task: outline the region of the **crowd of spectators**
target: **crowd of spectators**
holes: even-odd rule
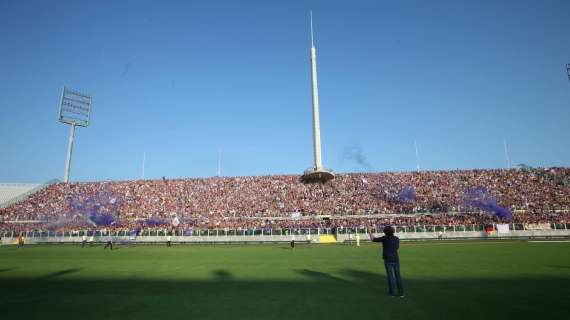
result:
[[[55,183],[22,201],[0,210],[0,228],[48,228],[52,229],[94,227],[98,216],[110,217],[105,222],[107,227],[130,229],[172,225],[175,216],[181,227],[230,229],[263,228],[363,226],[385,224],[405,225],[438,224],[442,225],[463,224],[474,224],[500,220],[491,213],[466,203],[465,195],[469,189],[481,188],[502,207],[513,213],[513,222],[530,223],[549,222],[554,220],[569,221],[570,201],[570,168],[543,168],[539,169],[519,169],[432,171],[396,173],[368,173],[338,174],[333,181],[323,184],[306,184],[301,182],[298,176],[288,175],[278,176],[222,177],[191,179],[169,179],[110,182]]]

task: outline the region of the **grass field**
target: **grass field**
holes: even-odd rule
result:
[[[82,248],[68,245],[50,246],[0,247],[0,319],[248,319],[524,319],[567,318],[570,311],[570,243],[474,242],[420,242],[402,243],[400,253],[406,298],[388,297],[379,245],[367,244],[360,247],[340,245],[298,246],[293,251],[284,245],[176,246],[169,248],[158,246],[119,247],[111,252],[99,246]]]

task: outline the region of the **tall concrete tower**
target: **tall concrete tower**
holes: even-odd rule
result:
[[[316,50],[314,43],[312,12],[311,10],[310,17],[311,45],[310,53],[311,67],[312,101],[313,138],[314,167],[305,171],[301,179],[306,182],[325,182],[335,178],[332,170],[324,169],[322,165],[321,150],[320,119],[319,109],[318,86],[317,73]]]

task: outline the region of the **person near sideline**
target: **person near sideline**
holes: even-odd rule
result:
[[[104,245],[104,250],[107,249],[108,246],[112,252],[113,248],[113,246],[112,237],[109,235],[107,239],[107,242],[105,246]]]
[[[404,289],[402,284],[398,252],[399,246],[399,238],[394,235],[394,228],[387,226],[383,230],[385,235],[377,238],[370,234],[370,238],[372,242],[381,242],[383,246],[382,255],[386,271],[386,275],[388,284],[388,292],[390,296],[395,296],[394,287],[394,281],[395,283],[400,297],[404,298]]]
[[[294,234],[291,234],[291,238],[290,245],[291,249],[294,249],[295,245],[295,238]]]
[[[82,242],[81,247],[84,248],[87,241],[87,237],[84,233],[82,237]]]
[[[167,247],[171,247],[171,239],[172,237],[170,231],[167,235],[166,239],[167,241],[166,240]]]

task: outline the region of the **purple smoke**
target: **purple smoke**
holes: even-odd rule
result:
[[[167,224],[166,220],[161,218],[155,217],[151,217],[147,219],[146,218],[145,223],[146,225],[151,227],[158,226],[162,226],[166,224]]]
[[[362,149],[357,144],[353,146],[345,147],[342,154],[341,159],[341,166],[345,160],[352,161],[361,169],[367,171],[371,171],[372,167],[368,161]]]
[[[512,220],[512,214],[509,209],[502,207],[497,204],[497,199],[488,193],[486,187],[477,187],[466,191],[463,196],[464,206],[470,208],[477,208],[489,213],[493,214],[502,219],[508,220]]]
[[[415,202],[416,198],[416,195],[414,187],[408,185],[401,190],[398,196],[399,201],[402,202],[407,203],[411,203]]]
[[[101,190],[94,195],[90,196],[77,196],[72,198],[68,198],[68,203],[72,216],[77,218],[94,226],[110,226],[117,222],[116,216],[113,213],[118,211],[119,204],[116,199],[103,190]]]
[[[106,213],[92,212],[89,217],[89,220],[98,226],[109,226],[115,223],[115,219],[113,215],[109,213]]]

